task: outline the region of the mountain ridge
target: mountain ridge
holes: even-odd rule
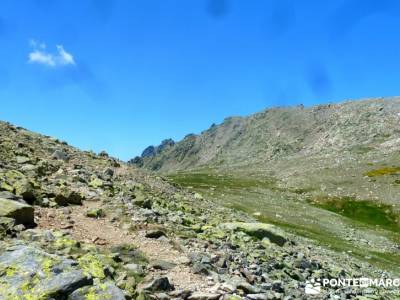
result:
[[[137,157],[129,162],[145,168],[158,171],[174,171],[211,166],[215,167],[228,165],[259,164],[278,158],[299,155],[313,155],[325,150],[342,151],[361,146],[370,147],[375,146],[381,136],[398,136],[400,132],[394,127],[400,118],[397,114],[400,110],[400,97],[395,97],[342,102],[335,104],[325,104],[308,107],[298,106],[292,107],[270,108],[246,117],[227,117],[221,124],[213,126],[197,135],[190,135],[168,147],[150,155]],[[385,140],[389,142],[389,137]]]

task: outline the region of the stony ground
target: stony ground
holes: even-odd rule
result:
[[[78,150],[61,141],[30,132],[6,123],[0,122],[0,299],[183,299],[196,300],[229,299],[311,299],[305,292],[306,283],[322,278],[372,277],[389,278],[393,275],[345,253],[332,251],[277,226],[258,221],[254,216],[221,206],[211,198],[175,185],[164,179],[127,165],[109,156],[104,152],[98,154]],[[313,299],[393,299],[399,295],[396,289],[372,288],[368,289],[324,287]]]
[[[206,276],[202,276],[194,273],[192,269],[188,266],[190,262],[187,251],[185,252],[183,247],[174,247],[174,243],[166,238],[162,239],[146,238],[147,231],[157,230],[158,226],[149,224],[138,230],[133,232],[126,228],[121,228],[108,217],[98,218],[88,217],[85,213],[86,211],[101,208],[103,204],[98,201],[92,201],[86,202],[81,206],[69,207],[62,210],[54,208],[39,208],[36,212],[36,222],[39,229],[61,230],[67,232],[75,239],[89,244],[92,243],[102,248],[108,249],[123,244],[128,244],[137,245],[139,250],[141,250],[150,262],[150,266],[155,265],[149,269],[149,273],[147,279],[168,275],[169,279],[176,289],[206,291],[209,287],[209,282]],[[168,266],[167,270],[163,270],[163,265]]]

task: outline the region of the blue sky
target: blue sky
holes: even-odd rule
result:
[[[83,149],[104,150],[122,159],[128,159],[138,154],[148,145],[157,144],[164,138],[180,139],[188,133],[197,133],[231,115],[247,115],[271,106],[281,105],[312,104],[359,98],[398,95],[400,62],[400,2],[393,0],[300,1],[238,0],[73,0],[28,0],[24,1],[2,0],[0,6],[0,118],[32,130],[57,137]]]

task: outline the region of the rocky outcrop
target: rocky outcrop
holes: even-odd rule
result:
[[[162,141],[160,145],[156,146],[151,145],[144,149],[141,155],[134,158],[128,161],[128,164],[142,167],[144,162],[149,159],[158,155],[160,155],[171,148],[175,145],[175,142],[171,139],[166,139]]]

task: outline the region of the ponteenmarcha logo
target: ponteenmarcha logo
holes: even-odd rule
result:
[[[316,295],[320,294],[321,290],[321,286],[320,279],[311,279],[310,281],[306,281],[305,292],[306,294],[311,295]]]

